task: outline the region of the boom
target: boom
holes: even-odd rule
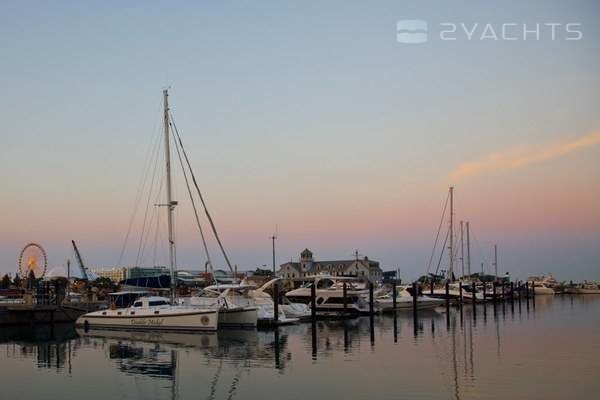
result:
[[[80,269],[82,273],[82,278],[85,280],[89,280],[89,278],[86,267],[84,265],[82,258],[74,240],[72,240],[72,243],[76,256]]]

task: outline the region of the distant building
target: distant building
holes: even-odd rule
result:
[[[132,267],[127,269],[127,273],[125,279],[134,279],[148,277],[154,277],[162,275],[169,275],[170,271],[167,267],[161,266],[157,266],[155,267]]]
[[[314,261],[313,254],[310,250],[306,249],[300,255],[300,262],[288,262],[281,265],[278,275],[283,278],[288,279],[310,277],[324,274],[328,274],[334,276],[350,276],[362,278],[365,280],[376,281],[380,280],[382,276],[382,271],[379,265],[379,262],[368,259],[368,257],[359,258],[358,256],[353,260],[344,260]]]
[[[109,278],[113,282],[117,283],[126,278],[127,272],[127,268],[119,268],[116,267],[112,268],[102,268],[91,270],[98,277],[102,277]]]

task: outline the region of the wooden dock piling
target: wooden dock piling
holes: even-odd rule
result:
[[[393,311],[395,312],[397,308],[397,292],[396,283],[396,279],[394,279],[393,282],[392,294],[393,298]]]
[[[369,282],[369,315],[372,316],[373,316],[374,312],[374,286],[372,282]]]
[[[347,283],[345,282],[343,282],[343,312],[345,316],[347,313]]]
[[[313,323],[316,321],[316,286],[315,288],[316,280],[311,287],[311,316]]]
[[[279,285],[277,281],[276,281],[273,286],[273,290],[274,310],[274,320],[273,322],[275,326],[278,324],[279,318]]]

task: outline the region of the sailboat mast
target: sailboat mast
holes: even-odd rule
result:
[[[464,226],[463,221],[460,221],[460,236],[461,256],[461,278],[464,277],[465,273],[464,251]]]
[[[169,252],[169,258],[171,281],[171,300],[174,301],[176,284],[175,279],[175,245],[173,235],[173,213],[176,202],[172,200],[172,189],[171,174],[170,151],[169,122],[168,89],[163,89],[164,121],[165,152],[166,174],[166,186],[168,230]]]
[[[449,187],[450,205],[450,227],[449,225],[450,233],[449,256],[449,260],[448,279],[452,281],[453,271],[453,187]]]
[[[467,272],[470,277],[471,274],[471,266],[470,247],[470,232],[469,223],[467,220],[466,225],[467,247]]]

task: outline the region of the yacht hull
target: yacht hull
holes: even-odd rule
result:
[[[257,326],[258,317],[257,308],[235,308],[233,309],[219,310],[218,325],[220,327],[230,327],[253,328]]]
[[[99,329],[149,330],[168,331],[213,331],[217,330],[218,324],[218,311],[210,310],[178,310],[176,313],[160,309],[158,314],[140,312],[122,311],[113,310],[101,311],[86,314],[78,318],[76,322],[76,326]]]

